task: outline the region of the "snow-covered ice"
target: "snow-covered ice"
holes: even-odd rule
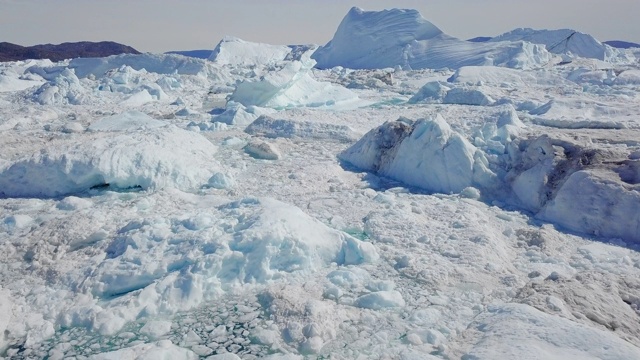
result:
[[[635,359],[640,357],[640,70],[630,51],[615,54],[589,36],[576,33],[562,46],[551,48],[563,31],[515,30],[512,41],[476,45],[449,37],[414,10],[365,11],[354,7],[346,16],[332,41],[312,55],[316,47],[260,44],[229,37],[222,40],[209,60],[172,55],[141,54],[61,61],[32,60],[0,64],[0,357],[14,359],[323,359],[500,359]]]

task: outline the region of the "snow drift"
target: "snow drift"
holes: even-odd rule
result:
[[[460,40],[447,35],[434,25],[425,19],[415,10],[392,9],[376,12],[363,10],[354,6],[348,13],[339,26],[332,40],[313,54],[319,68],[329,68],[337,66],[358,69],[374,69],[400,66],[407,69],[440,68],[456,68],[472,65],[491,65],[518,68],[533,68],[550,61],[550,55],[542,46],[524,42],[474,43]]]

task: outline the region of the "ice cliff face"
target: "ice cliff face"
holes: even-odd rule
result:
[[[354,7],[348,13],[339,26],[333,39],[314,53],[313,57],[318,63],[318,68],[329,68],[337,66],[360,69],[370,69],[400,66],[407,69],[440,68],[456,68],[472,65],[493,65],[520,68],[529,68],[548,62],[551,55],[541,46],[524,42],[482,43],[472,43],[454,38],[444,33],[437,27],[425,19],[415,10],[395,9],[380,11],[367,11]]]

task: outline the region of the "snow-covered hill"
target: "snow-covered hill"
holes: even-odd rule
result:
[[[491,65],[518,68],[532,68],[542,66],[550,60],[549,54],[540,46],[524,42],[516,42],[493,44],[466,42],[447,35],[434,25],[425,19],[415,10],[395,9],[379,11],[367,11],[354,7],[348,13],[340,24],[332,40],[313,54],[319,68],[330,68],[336,66],[359,69],[393,68],[398,66],[406,69],[443,68],[456,68],[472,65]]]
[[[462,66],[480,50],[443,34],[414,11],[401,10],[373,13],[353,9],[346,26],[363,40],[355,53],[346,50],[355,38],[323,49],[357,63],[398,60],[393,50],[405,46],[408,55],[439,55],[405,60],[447,64],[436,70],[380,69],[314,68],[309,46],[273,46],[225,38],[212,61],[171,54],[126,55],[59,62],[33,60],[0,63],[0,357],[12,359],[319,359],[391,358],[412,359],[639,359],[640,353],[640,65],[580,57],[529,69],[494,66]],[[535,46],[528,43],[500,42],[481,49],[500,49],[500,65],[515,60],[504,46]],[[386,33],[371,32],[371,25],[386,29]],[[369,49],[382,58],[362,56]]]

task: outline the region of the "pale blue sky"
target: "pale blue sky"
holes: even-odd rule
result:
[[[112,40],[130,45],[141,51],[160,52],[171,50],[210,49],[225,35],[232,35],[246,40],[276,44],[326,43],[333,35],[340,21],[353,5],[369,11],[395,7],[417,9],[427,19],[449,34],[464,39],[477,36],[494,36],[518,27],[526,27],[554,29],[571,28],[594,35],[599,40],[623,40],[640,42],[640,0],[394,0],[368,0],[364,1],[316,0],[227,0],[0,0],[0,40],[26,45],[87,40],[91,41]]]

